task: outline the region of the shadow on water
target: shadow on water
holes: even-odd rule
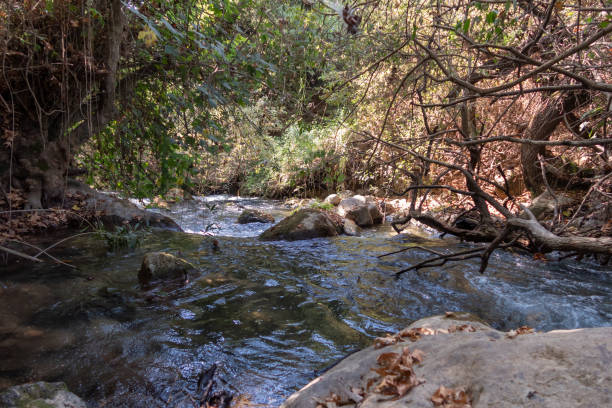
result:
[[[452,263],[442,268],[409,273],[396,280],[392,273],[429,256],[419,249],[379,259],[378,255],[415,245],[412,238],[394,235],[385,226],[368,232],[362,237],[342,237],[294,242],[259,242],[255,237],[266,225],[236,226],[235,221],[241,207],[270,210],[278,219],[289,211],[277,203],[263,200],[245,200],[226,196],[207,202],[202,200],[174,209],[180,222],[194,230],[213,221],[220,224],[216,238],[221,249],[213,251],[209,236],[168,232],[150,233],[140,249],[109,254],[93,236],[69,242],[55,254],[79,267],[75,270],[53,265],[11,265],[0,269],[0,387],[32,380],[62,380],[94,406],[178,406],[191,407],[200,370],[218,361],[222,377],[236,393],[246,395],[255,403],[273,407],[313,377],[316,372],[346,354],[370,343],[373,336],[400,329],[418,318],[454,310],[472,312],[496,328],[507,329],[526,324],[541,330],[609,325],[612,321],[612,281],[609,269],[569,262],[542,262],[504,252],[495,252],[486,275],[479,274],[477,262]],[[189,283],[166,283],[146,292],[138,285],[137,272],[144,253],[155,250],[179,253],[199,267],[200,275]],[[464,246],[451,240],[430,240],[424,243],[445,252]],[[219,206],[216,213],[205,214],[211,201]]]

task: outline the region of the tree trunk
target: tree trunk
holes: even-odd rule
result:
[[[580,104],[585,102],[587,98],[586,93],[569,93],[561,97],[548,100],[545,104],[531,119],[525,132],[524,137],[526,139],[542,141],[548,140],[557,127],[563,121],[563,116],[577,108]],[[541,146],[526,144],[521,145],[521,163],[524,181],[527,188],[535,195],[541,194],[545,189],[545,184],[539,162],[539,156],[547,157],[547,152],[545,146]]]
[[[475,119],[475,109],[470,103],[466,102],[461,105],[461,130],[465,140],[472,140],[478,138]],[[468,191],[474,193],[473,198],[474,203],[480,215],[482,224],[488,224],[491,220],[491,215],[486,201],[480,195],[481,190],[473,178],[466,177],[466,184]],[[472,145],[468,148],[469,154],[468,170],[472,175],[476,174],[476,167],[480,161],[481,153],[481,148],[477,145]]]
[[[120,58],[122,39],[126,19],[123,13],[121,0],[102,1],[98,9],[106,12],[104,40],[106,44],[103,50],[91,50],[92,61],[104,61],[104,74],[96,76],[96,82],[92,84],[93,73],[83,72],[84,77],[73,76],[60,85],[44,80],[46,72],[38,73],[39,79],[34,76],[22,78],[12,78],[14,82],[3,99],[13,101],[10,114],[14,119],[11,127],[15,129],[11,146],[0,146],[0,185],[7,194],[13,187],[24,191],[26,196],[26,208],[40,208],[58,206],[63,201],[67,174],[73,155],[90,136],[98,132],[116,116],[116,98],[117,74]],[[20,81],[38,81],[40,86],[33,88],[30,93],[25,93],[15,96],[10,93],[12,89],[20,89],[24,86]],[[47,101],[46,105],[40,106],[41,101]]]

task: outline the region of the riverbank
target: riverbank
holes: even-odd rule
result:
[[[17,191],[12,194],[12,211],[2,211],[0,216],[7,222],[0,224],[0,244],[14,251],[28,254],[26,248],[29,237],[52,234],[62,231],[67,235],[87,229],[92,230],[104,227],[111,232],[118,226],[129,224],[136,227],[147,226],[178,230],[183,218],[190,218],[186,211],[197,210],[198,203],[206,202],[206,197],[195,198],[196,205],[192,206],[181,204],[195,201],[194,197],[180,189],[171,189],[165,199],[158,197],[153,200],[124,200],[111,193],[101,193],[79,182],[70,181],[62,207],[42,210],[27,209],[26,197]],[[592,201],[595,198],[564,192],[553,196],[547,192],[531,200],[527,193],[515,198],[517,203],[521,203],[531,211],[542,225],[559,233],[562,238],[582,237],[604,238],[612,236],[612,204]],[[412,225],[427,229],[445,222],[444,228],[437,228],[437,233],[451,231],[455,227],[471,229],[478,228],[480,221],[472,211],[468,198],[460,199],[451,194],[429,194],[419,207],[422,214],[429,214],[436,219],[427,226],[412,219]],[[406,226],[402,221],[410,218],[410,200],[406,197],[385,197],[366,195],[365,197],[377,206],[382,218],[381,222],[396,225],[396,230],[400,231]],[[273,201],[292,211],[311,208],[325,210],[335,213],[342,210],[334,208],[340,201],[331,204],[328,197],[348,198],[357,194],[348,190],[322,198],[286,198]],[[214,222],[201,229],[194,229],[188,226],[186,231],[195,233],[214,234]],[[604,265],[610,262],[610,257],[605,255],[596,256],[596,260]],[[547,249],[543,248],[533,256],[545,261]],[[493,210],[494,224],[497,218],[500,229],[502,216]],[[287,216],[289,211],[282,213],[274,212],[277,222],[279,215]],[[524,248],[530,244],[529,240],[522,240]],[[214,212],[214,207],[207,208],[210,213]],[[5,207],[7,202],[0,202]]]

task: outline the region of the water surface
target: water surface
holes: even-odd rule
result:
[[[373,337],[402,328],[417,319],[451,310],[472,312],[496,328],[508,330],[525,324],[543,330],[603,326],[612,324],[612,281],[609,269],[575,262],[534,261],[529,257],[498,251],[493,254],[486,274],[480,275],[477,261],[448,264],[440,268],[407,273],[395,280],[393,273],[430,256],[419,248],[379,259],[378,255],[422,244],[444,252],[469,247],[454,240],[431,239],[416,244],[414,237],[394,234],[388,225],[369,230],[361,237],[341,237],[291,242],[260,242],[255,237],[270,225],[259,224],[239,225],[234,222],[243,208],[256,208],[272,214],[278,221],[292,210],[278,202],[216,195],[177,206],[171,213],[189,234],[160,231],[148,235],[139,249],[108,253],[102,242],[90,236],[72,240],[54,253],[78,267],[76,271],[59,265],[11,265],[0,269],[0,387],[32,380],[65,381],[74,392],[87,399],[91,406],[134,407],[193,407],[198,372],[216,362],[227,388],[257,404],[275,406],[329,365],[346,354],[370,344]],[[139,285],[136,274],[144,253],[151,251],[167,251],[184,257],[199,267],[200,273],[188,283],[168,282],[144,292]],[[219,250],[213,248],[211,236],[201,235],[207,231],[219,242]]]

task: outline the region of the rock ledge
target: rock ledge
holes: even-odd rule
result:
[[[526,334],[506,333],[495,330],[474,319],[458,314],[447,316],[436,316],[415,322],[409,328],[423,328],[432,335],[422,335],[414,342],[409,339],[380,348],[369,347],[346,358],[330,370],[287,399],[282,408],[329,407],[334,404],[329,397],[334,393],[336,401],[343,401],[342,407],[380,408],[419,407],[434,408],[431,398],[441,386],[464,389],[470,397],[472,407],[538,407],[563,408],[612,406],[612,327],[573,330]],[[372,369],[378,367],[377,358],[384,353],[401,353],[407,347],[412,351],[421,350],[424,356],[422,363],[414,365],[414,371],[419,380],[425,381],[400,398],[374,392],[382,378]],[[476,331],[457,329],[461,327],[473,327]],[[356,395],[355,390],[363,390],[363,395]]]

